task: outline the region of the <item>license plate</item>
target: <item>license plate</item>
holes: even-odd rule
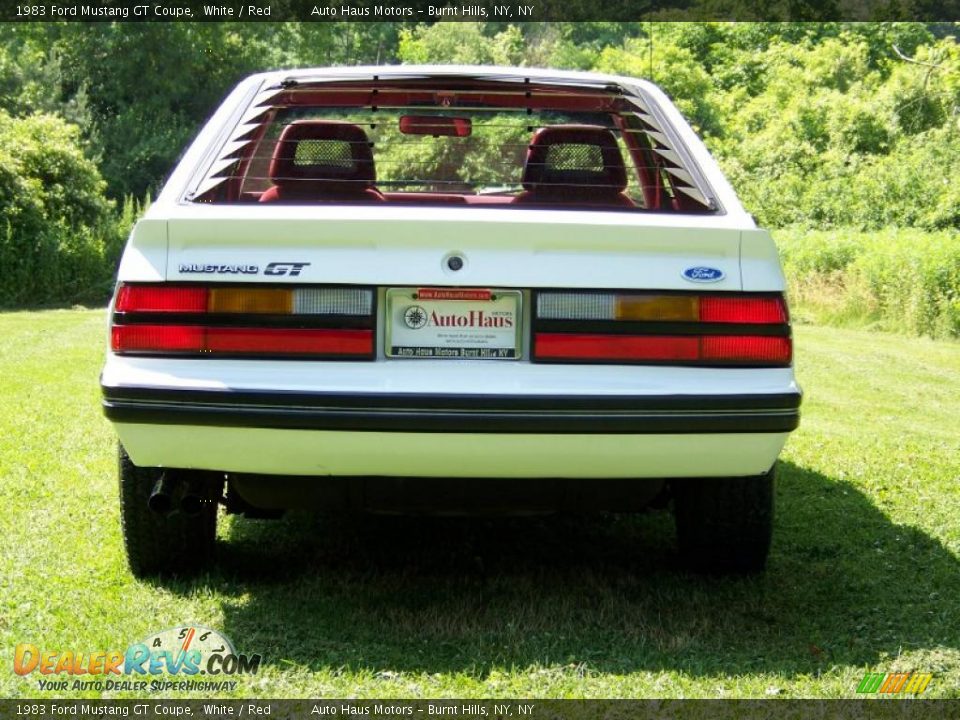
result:
[[[521,351],[522,294],[516,290],[442,288],[391,288],[386,291],[386,317],[385,352],[388,357],[410,358],[517,359]]]

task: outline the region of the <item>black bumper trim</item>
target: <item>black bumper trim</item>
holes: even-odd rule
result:
[[[103,387],[105,415],[113,422],[314,430],[459,433],[584,434],[784,433],[795,429],[799,422],[800,393],[732,395],[611,396],[572,396],[357,394],[326,393],[322,394]]]

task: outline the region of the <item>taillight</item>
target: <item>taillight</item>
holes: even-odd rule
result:
[[[597,292],[545,292],[537,295],[537,318],[544,320],[593,320],[750,323],[786,323],[788,319],[782,296],[733,294],[717,295],[688,295],[624,294]]]
[[[696,361],[699,357],[699,342],[697,337],[667,336],[653,335],[643,336],[590,333],[538,333],[535,338],[536,359],[626,360],[631,361]]]
[[[704,322],[757,324],[787,324],[788,318],[785,304],[781,296],[764,296],[760,297],[738,296],[727,297],[719,296],[708,296],[699,299],[699,321]]]
[[[374,293],[371,288],[226,286],[209,287],[182,285],[124,284],[118,290],[111,331],[111,348],[119,354],[156,354],[213,356],[328,357],[374,359]]]
[[[129,313],[147,312],[180,313],[201,313],[207,311],[208,297],[208,289],[199,287],[181,286],[123,285],[118,290],[115,308],[116,312]]]
[[[791,363],[792,347],[787,309],[780,294],[721,293],[705,294],[666,293],[637,293],[550,291],[537,293],[533,338],[533,360],[547,362],[589,362],[743,366],[785,366]]]
[[[112,349],[116,352],[150,352],[160,350],[180,352],[201,352],[204,346],[204,328],[200,326],[190,326],[176,325],[172,326],[149,324],[136,324],[132,325],[114,325],[111,330]]]
[[[778,336],[736,335],[717,335],[700,337],[702,359],[707,362],[714,361],[750,364],[762,364],[783,365],[790,363],[792,351],[792,345],[790,337]]]

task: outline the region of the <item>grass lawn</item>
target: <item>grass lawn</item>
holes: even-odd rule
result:
[[[279,522],[228,519],[220,525],[220,569],[195,581],[137,582],[126,571],[119,528],[114,437],[99,408],[98,375],[106,329],[102,310],[0,313],[0,597],[0,697],[77,697],[72,692],[40,693],[37,672],[25,679],[12,674],[13,646],[26,641],[51,650],[120,650],[158,630],[190,622],[217,628],[232,638],[240,652],[263,654],[261,673],[240,679],[235,696],[486,697],[851,697],[865,671],[917,670],[935,673],[926,696],[960,698],[960,344],[811,326],[796,327],[798,372],[806,393],[801,429],[790,439],[781,463],[775,538],[768,573],[753,579],[705,579],[676,571],[672,520],[663,510],[636,517],[492,521],[412,520],[321,521],[296,515]]]

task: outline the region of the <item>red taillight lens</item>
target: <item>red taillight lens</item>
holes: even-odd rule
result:
[[[180,286],[123,285],[118,290],[115,308],[117,312],[153,312],[176,313],[202,313],[207,311],[208,297],[208,289],[198,287]]]
[[[642,361],[697,360],[699,355],[699,341],[697,337],[665,336],[639,336],[596,334],[552,333],[539,333],[535,337],[536,357],[542,359],[620,360]]]
[[[218,327],[207,329],[206,349],[213,353],[228,353],[334,355],[365,355],[373,352],[373,331],[358,329],[236,328]]]
[[[291,328],[244,328],[177,325],[120,325],[112,327],[112,348],[115,352],[142,353],[179,353],[279,355],[368,355],[373,353],[373,331],[364,329]]]
[[[534,339],[534,354],[536,360],[622,362],[671,362],[700,364],[785,365],[791,361],[791,340],[781,336],[728,335],[700,335],[678,336],[654,335],[622,335],[571,333],[537,333]]]
[[[769,364],[784,365],[790,363],[792,352],[792,344],[790,338],[779,336],[737,336],[704,336],[701,342],[701,357],[705,362],[717,361],[750,364]]]
[[[782,324],[788,321],[786,307],[781,297],[705,296],[700,298],[699,314],[701,322],[763,324]]]
[[[112,349],[116,352],[154,352],[162,350],[172,352],[198,352],[204,349],[204,328],[197,326],[140,324],[138,325],[127,325],[113,326],[111,331]]]

